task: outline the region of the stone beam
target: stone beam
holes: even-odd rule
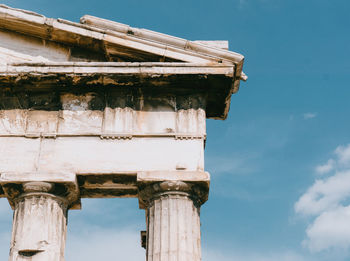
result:
[[[0,192],[0,197],[7,197],[12,207],[14,206],[13,198],[22,190],[21,186],[27,182],[42,181],[57,184],[56,186],[64,186],[65,190],[69,192],[68,196],[71,202],[76,201],[71,207],[71,209],[81,208],[79,198],[134,198],[139,197],[139,189],[149,185],[155,184],[164,181],[182,181],[191,184],[195,184],[207,191],[209,190],[210,180],[210,176],[208,172],[200,171],[177,170],[171,171],[163,171],[116,172],[96,172],[78,173],[74,175],[68,172],[59,174],[55,173],[50,173],[46,176],[44,172],[38,173],[2,173],[0,176],[0,191],[3,185],[2,195]],[[203,202],[207,200],[207,198],[203,198]],[[140,202],[140,207],[143,205]]]

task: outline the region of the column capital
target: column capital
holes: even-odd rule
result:
[[[73,173],[43,173],[39,172],[25,173],[8,173],[0,173],[0,184],[12,208],[14,209],[17,199],[27,195],[40,194],[40,193],[53,195],[64,199],[70,209],[81,209],[80,195],[76,175]]]
[[[163,194],[185,194],[193,200],[196,205],[200,205],[207,201],[209,192],[210,178],[210,173],[203,171],[195,171],[177,170],[175,171],[145,171],[137,173],[137,180],[139,203],[140,209],[145,209],[154,198]]]
[[[140,185],[139,190],[139,200],[140,208],[146,208],[153,200],[162,196],[177,195],[183,195],[187,196],[192,199],[195,205],[199,206],[203,204],[208,198],[208,193],[209,191],[207,187],[199,185],[199,184],[181,181],[175,181],[170,180],[166,181],[156,182],[150,184],[146,184]]]

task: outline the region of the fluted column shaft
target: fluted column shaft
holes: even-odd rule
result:
[[[163,193],[153,200],[147,211],[147,225],[148,229],[147,252],[147,261],[197,261],[201,260],[200,227],[199,208],[195,207],[192,200],[187,193],[175,192],[166,192],[168,193]]]
[[[153,185],[147,188],[140,193],[146,206],[147,239],[146,250],[147,261],[201,261],[201,255],[200,215],[200,206],[201,202],[197,193],[194,192],[192,185],[184,182],[163,182]]]
[[[51,184],[42,182],[38,183],[32,183],[25,186],[24,192],[16,199],[14,215],[11,245],[9,261],[64,261],[64,253],[67,225],[67,201],[63,198],[49,193],[52,187]]]

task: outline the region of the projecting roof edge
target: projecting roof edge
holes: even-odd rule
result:
[[[237,53],[199,43],[144,29],[133,28],[133,27],[104,19],[86,15],[81,18],[81,23],[77,23],[61,19],[52,19],[36,13],[24,10],[11,8],[5,5],[0,5],[0,19],[5,19],[6,23],[0,23],[0,27],[8,29],[7,22],[7,18],[11,18],[11,22],[17,20],[21,26],[18,31],[43,38],[52,39],[55,41],[67,41],[71,43],[79,45],[79,36],[90,38],[100,41],[127,46],[133,43],[131,47],[140,50],[175,59],[181,60],[185,62],[209,62],[234,63],[237,67],[236,78],[245,80],[245,76],[241,74],[241,69],[243,65],[244,57]],[[50,35],[54,29],[67,32],[77,36],[72,38],[78,39],[73,43],[74,39],[62,39],[63,35]],[[40,27],[41,31],[35,31],[32,26],[24,27],[22,22],[27,22],[35,25],[35,27]]]
[[[159,42],[167,45],[176,47],[182,49],[193,51],[206,55],[214,57],[221,58],[228,60],[237,64],[243,62],[244,56],[240,54],[234,52],[211,46],[206,45],[202,43],[194,41],[190,41],[185,39],[145,29],[137,28],[124,24],[96,17],[89,15],[84,15],[80,20],[81,23],[84,24],[101,29],[105,29],[113,31],[130,35],[136,38],[139,38],[155,42]]]
[[[232,85],[230,90],[230,94],[236,93],[239,88],[240,80],[246,81],[247,77],[242,71],[244,60],[244,56],[240,54],[227,50],[206,45],[202,43],[183,39],[143,29],[134,28],[127,25],[87,15],[81,18],[81,23],[77,23],[61,19],[46,18],[45,16],[29,11],[9,7],[5,5],[0,5],[0,29],[12,31],[56,42],[89,49],[100,52],[108,58],[110,51],[117,51],[118,46],[146,54],[154,55],[157,57],[164,57],[173,62],[180,61],[195,64],[200,68],[199,64],[233,65],[232,69]],[[227,116],[230,105],[231,95],[227,95],[225,103],[224,119]]]

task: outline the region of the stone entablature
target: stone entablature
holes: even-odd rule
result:
[[[41,15],[0,5],[0,197],[6,197],[14,210],[13,231],[9,261],[63,261],[68,209],[81,209],[81,198],[138,197],[141,210],[145,209],[147,230],[142,236],[148,261],[201,261],[200,230],[200,206],[208,200],[210,177],[204,169],[204,153],[206,137],[206,118],[225,119],[228,113],[232,94],[238,91],[239,81],[248,78],[242,71],[244,56],[227,50],[229,44],[225,41],[191,41],[90,16],[84,16],[79,23],[45,17]]]

